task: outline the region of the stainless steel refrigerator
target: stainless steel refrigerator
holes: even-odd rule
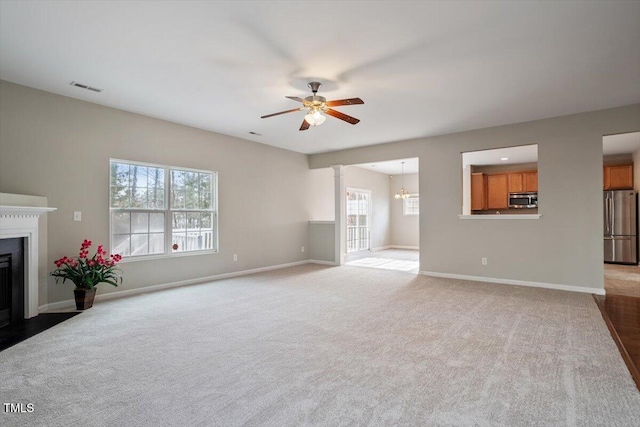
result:
[[[638,264],[637,249],[638,244],[637,235],[637,196],[635,190],[613,190],[604,192],[604,261],[609,263]]]

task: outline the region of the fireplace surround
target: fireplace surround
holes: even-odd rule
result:
[[[39,216],[55,210],[56,208],[23,206],[0,206],[0,239],[23,238],[24,246],[24,281],[24,318],[30,318],[38,315],[38,221]]]

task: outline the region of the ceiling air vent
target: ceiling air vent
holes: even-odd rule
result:
[[[83,89],[95,92],[100,93],[104,90],[102,89],[96,88],[73,81],[69,84],[72,86],[74,86]]]

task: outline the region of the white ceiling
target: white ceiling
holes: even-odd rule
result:
[[[463,165],[488,165],[511,164],[530,163],[538,161],[537,148],[536,144],[529,145],[462,153]],[[640,148],[640,132],[632,132],[623,134],[603,136],[603,155],[631,154]],[[353,165],[362,168],[390,175],[398,175],[402,173],[402,162],[405,162],[404,167],[404,173],[418,173],[419,169],[419,158],[408,158],[381,162]]]
[[[640,132],[633,132],[624,134],[612,135],[603,137],[603,154],[605,155],[628,154],[633,153],[640,148]]]
[[[371,163],[354,165],[358,167],[389,175],[400,175],[403,171],[402,166],[403,168],[402,162],[404,162],[404,173],[407,174],[419,173],[419,158],[408,158],[406,159],[399,159],[395,160]]]
[[[55,93],[305,153],[315,153],[621,106],[640,102],[640,24],[640,2],[592,1],[445,2],[271,1],[224,2],[134,1],[1,1],[0,6],[0,78]],[[363,120],[355,127],[330,117],[323,125],[304,132],[298,131],[304,113],[298,112],[266,119],[259,116],[297,107],[284,95],[308,96],[305,83],[313,77],[329,83],[319,91],[329,99],[361,97],[366,104],[338,108],[343,112]],[[72,80],[104,89],[101,95],[69,86]]]
[[[537,162],[538,158],[538,148],[537,144],[530,145],[504,148],[478,151],[462,153],[463,162],[463,166],[472,165],[487,165],[510,164],[515,164]]]

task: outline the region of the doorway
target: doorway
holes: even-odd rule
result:
[[[367,190],[352,188],[346,188],[346,214],[347,236],[347,254],[352,253],[370,250],[370,227],[371,205],[371,191]]]

